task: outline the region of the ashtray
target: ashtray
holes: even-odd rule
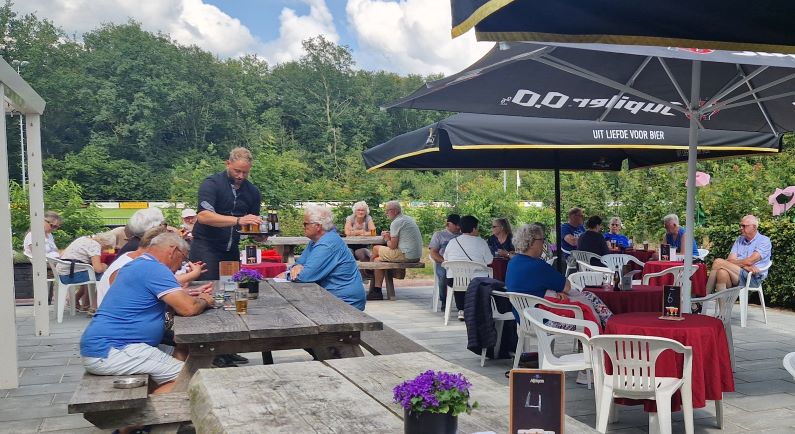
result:
[[[127,389],[140,387],[146,384],[145,379],[141,378],[130,377],[126,378],[115,379],[113,382],[113,387],[121,389]]]

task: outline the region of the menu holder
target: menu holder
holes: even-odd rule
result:
[[[510,375],[509,385],[510,407],[510,433],[549,433],[564,434],[565,396],[565,377],[562,371],[527,369],[512,369]]]
[[[665,285],[663,292],[663,309],[662,316],[658,319],[679,321],[685,319],[682,316],[680,308],[681,304],[681,286]]]
[[[661,244],[660,247],[659,257],[661,261],[669,261],[670,259],[670,245],[666,244]]]

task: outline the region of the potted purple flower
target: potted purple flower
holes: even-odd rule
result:
[[[232,280],[238,283],[238,287],[248,289],[248,298],[253,300],[258,298],[259,290],[259,282],[264,278],[257,270],[247,269],[241,269],[232,276]]]
[[[468,415],[472,409],[477,408],[478,403],[474,402],[470,405],[469,401],[471,384],[462,374],[439,371],[428,370],[412,380],[406,381],[393,388],[394,402],[400,404],[404,409],[404,434],[455,434],[457,430],[457,416],[465,411]]]

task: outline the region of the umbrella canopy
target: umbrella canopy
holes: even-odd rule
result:
[[[363,156],[367,170],[384,169],[542,169],[619,171],[623,161],[628,160],[629,169],[687,161],[688,137],[689,129],[681,127],[666,127],[619,123],[462,113],[413,131],[403,134],[364,152]],[[766,154],[781,151],[781,137],[768,133],[708,130],[700,136],[698,157],[702,159],[722,158],[753,154]]]
[[[491,114],[635,123],[636,124],[688,127],[688,184],[685,246],[692,242],[693,218],[695,207],[695,174],[700,130],[715,129],[772,133],[777,136],[784,132],[795,130],[795,57],[783,54],[600,44],[521,43],[500,43],[479,61],[460,73],[428,84],[408,97],[390,104],[386,107],[406,107]],[[690,281],[686,279],[683,287],[682,312],[690,311]],[[689,248],[684,254],[687,268],[693,262]]]
[[[643,2],[632,0],[595,1],[591,0],[558,0],[551,2],[527,0],[451,0],[452,24],[452,37],[462,35],[474,26],[478,40],[491,41],[519,41],[579,42],[699,47],[754,51],[795,52],[795,35],[791,30],[790,18],[795,14],[795,3],[772,0],[759,0],[753,3],[737,0],[722,0]]]

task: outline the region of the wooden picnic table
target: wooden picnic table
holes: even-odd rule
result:
[[[459,415],[458,432],[462,434],[487,431],[506,433],[509,429],[509,391],[507,386],[427,352],[418,352],[381,356],[248,367],[232,369],[202,370],[190,383],[191,417],[197,432],[238,433],[254,431],[280,433],[403,433],[403,408],[392,402],[392,388],[401,382],[412,379],[428,369],[463,373],[472,384],[471,397],[481,405],[470,415]],[[586,433],[596,431],[585,424],[565,416],[567,432]]]
[[[295,247],[308,244],[309,238],[301,236],[297,237],[284,237],[278,236],[269,238],[266,244],[280,247],[282,251],[282,262],[287,263],[293,260]],[[380,236],[351,236],[347,237],[343,236],[342,239],[348,245],[385,245],[386,241]]]
[[[260,282],[258,299],[248,301],[248,314],[241,314],[221,309],[210,309],[195,317],[175,317],[173,330],[175,343],[188,346],[188,358],[174,388],[177,392],[186,390],[190,379],[199,368],[210,368],[214,357],[221,354],[255,352],[268,353],[273,350],[298,349],[311,348],[320,360],[345,357],[358,357],[363,355],[360,346],[360,331],[383,330],[382,323],[342,301],[315,283],[275,282],[271,279]]]

